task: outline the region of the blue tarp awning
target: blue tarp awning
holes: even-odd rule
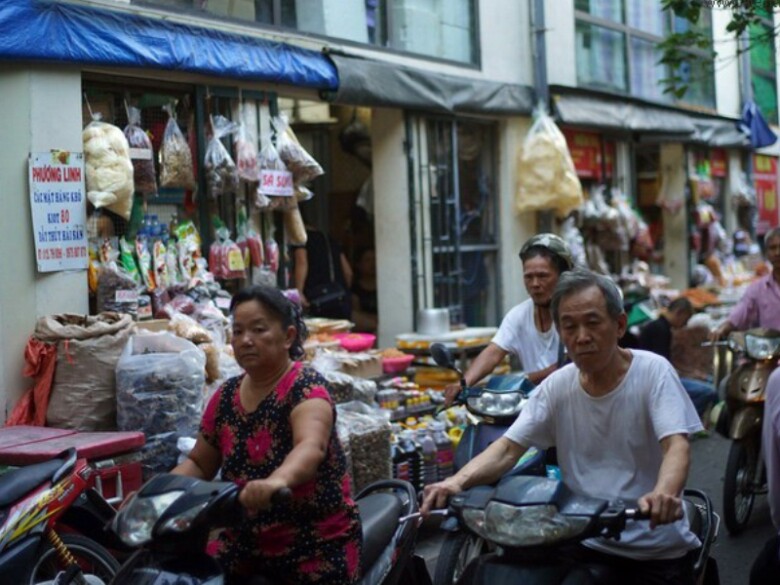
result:
[[[334,91],[338,86],[337,71],[329,59],[320,53],[281,43],[148,17],[134,15],[98,8],[57,2],[53,0],[1,0],[0,5],[0,60],[12,59],[72,63],[116,67],[130,67],[180,71],[246,80],[281,83]]]

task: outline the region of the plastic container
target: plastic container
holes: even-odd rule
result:
[[[453,475],[454,457],[454,451],[452,442],[449,436],[445,431],[444,423],[436,421],[430,424],[430,428],[437,448],[437,480],[441,481]]]
[[[416,490],[421,491],[423,487],[422,468],[422,450],[419,444],[414,441],[414,431],[407,430],[401,432],[399,438],[399,446],[405,455],[405,460],[409,466],[409,477],[408,481],[414,486]]]
[[[417,431],[417,441],[421,447],[422,455],[422,479],[423,485],[428,485],[434,483],[438,480],[437,451],[437,447],[433,438],[427,429],[421,429]]]
[[[339,334],[334,334],[333,337],[338,340],[342,348],[351,352],[358,352],[365,351],[372,348],[376,340],[376,335],[364,333],[343,333]]]
[[[382,358],[382,368],[384,373],[388,374],[401,373],[407,370],[409,366],[414,359],[414,355],[407,355],[402,357]]]

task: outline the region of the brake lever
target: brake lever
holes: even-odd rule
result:
[[[411,520],[415,519],[422,518],[422,514],[419,512],[416,512],[400,517],[398,521],[401,523]],[[438,510],[432,510],[428,515],[433,515],[446,516],[450,513],[448,509],[440,509]]]

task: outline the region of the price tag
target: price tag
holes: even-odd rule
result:
[[[292,173],[288,171],[273,170],[267,169],[260,170],[260,185],[259,189],[261,193],[271,196],[281,196],[290,197],[294,195],[294,189]]]
[[[115,293],[115,302],[122,303],[130,303],[138,301],[138,292],[131,289],[125,290],[117,290]]]
[[[216,297],[215,301],[218,308],[228,310],[230,307],[231,300],[230,298],[222,297]]]
[[[130,148],[129,151],[130,158],[136,160],[151,160],[153,156],[153,153],[151,149],[135,148]]]

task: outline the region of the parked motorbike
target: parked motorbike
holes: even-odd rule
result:
[[[0,476],[0,573],[2,582],[18,584],[40,584],[48,582],[98,585],[108,583],[119,568],[119,564],[105,548],[85,534],[107,517],[102,505],[109,506],[89,486],[92,469],[84,459],[79,459],[75,449],[68,449],[57,457],[48,461],[11,470]]]
[[[211,530],[234,525],[242,520],[244,512],[238,500],[240,489],[234,482],[210,482],[172,474],[161,474],[148,481],[119,512],[112,524],[112,529],[127,545],[141,547],[121,568],[111,585],[160,585],[174,583],[178,585],[225,584],[226,574],[217,561],[205,553]],[[361,563],[363,585],[429,585],[430,581],[423,559],[414,554],[419,518],[416,494],[411,484],[396,479],[371,484],[356,497],[363,529],[363,549]],[[278,505],[291,495],[288,489],[274,494],[272,505]],[[258,575],[250,583],[269,584],[268,580]]]
[[[484,387],[467,387],[462,372],[457,368],[453,356],[443,344],[433,343],[430,349],[434,361],[441,367],[456,371],[460,376],[461,391],[454,403],[465,405],[469,413],[476,417],[477,422],[466,427],[456,449],[454,457],[454,472],[459,470],[496,440],[502,436],[517,417],[534,386],[525,375],[493,376]],[[491,549],[490,543],[476,534],[463,529],[457,517],[451,516],[442,522],[441,528],[447,532],[441,547],[434,575],[434,585],[450,585],[458,580],[470,561]],[[531,448],[505,476],[520,475],[546,476],[546,453]]]
[[[598,582],[598,567],[572,565],[561,548],[593,537],[619,538],[628,522],[647,518],[637,509],[621,501],[613,502],[573,493],[562,481],[538,477],[518,476],[502,480],[497,487],[477,486],[450,499],[449,511],[458,517],[468,531],[494,544],[498,552],[479,556],[467,568],[458,585],[498,585],[520,583],[524,585],[559,585],[565,582]],[[710,557],[710,549],[718,534],[719,520],[707,495],[697,490],[685,490],[684,504],[691,527],[703,543],[696,553],[694,568],[697,582],[702,585],[717,585],[719,581],[715,559]]]
[[[718,432],[732,441],[727,462],[723,491],[724,521],[730,534],[737,535],[745,529],[750,518],[756,495],[767,493],[766,473],[761,442],[761,434],[766,386],[770,374],[777,366],[780,355],[780,332],[770,329],[756,328],[743,332],[734,332],[729,335],[727,345],[734,355],[734,363],[739,362],[725,382],[725,408],[721,410],[716,426]]]

